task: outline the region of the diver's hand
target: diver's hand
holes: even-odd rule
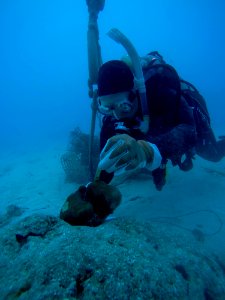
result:
[[[100,161],[98,167],[99,169],[107,171],[109,173],[114,172],[116,176],[124,173],[124,172],[138,169],[147,167],[151,170],[153,165],[155,169],[160,165],[161,161],[161,156],[156,146],[150,143],[143,140],[139,140],[137,141],[133,138],[126,134],[122,134],[114,136],[108,140],[100,155]]]

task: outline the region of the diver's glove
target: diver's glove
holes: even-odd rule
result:
[[[143,140],[139,140],[137,141],[133,138],[126,134],[122,134],[111,137],[107,142],[100,155],[100,161],[98,167],[99,169],[104,170],[109,173],[113,172],[116,176],[124,173],[127,171],[131,171],[143,168],[147,168],[151,171],[159,167],[161,161],[161,157],[160,153],[158,149],[155,145],[150,143]]]

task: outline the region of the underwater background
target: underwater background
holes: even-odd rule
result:
[[[63,139],[73,127],[79,125],[83,131],[88,132],[90,123],[90,101],[87,90],[88,69],[87,64],[87,45],[86,41],[88,14],[85,0],[51,1],[40,0],[31,2],[26,0],[8,1],[2,0],[0,4],[0,37],[1,41],[0,54],[0,96],[1,102],[0,133],[1,149],[16,148],[22,145],[26,147],[33,143],[47,143],[53,139]],[[150,1],[106,0],[104,11],[99,14],[100,43],[102,50],[103,62],[112,59],[119,59],[125,54],[125,50],[109,38],[106,34],[113,27],[120,29],[134,44],[139,54],[143,56],[150,51],[157,50],[164,56],[165,60],[176,68],[181,77],[192,82],[196,86],[206,99],[211,115],[213,126],[219,134],[224,134],[225,64],[225,29],[225,3],[219,0],[213,1],[193,0],[187,1],[171,0]]]
[[[122,202],[113,215],[111,221],[95,228],[89,227],[71,226],[59,219],[59,213],[67,197],[81,185],[89,181],[87,173],[78,160],[83,156],[88,161],[87,134],[90,130],[91,112],[91,100],[88,96],[87,29],[88,23],[88,12],[85,0],[34,0],[1,0],[0,5],[0,217],[0,299],[122,299],[176,299],[225,300],[225,158],[218,163],[211,163],[196,156],[193,169],[189,172],[183,172],[168,163],[167,183],[160,193],[155,188],[150,175],[144,173],[117,186],[122,194]],[[120,58],[126,54],[124,49],[106,35],[109,30],[116,27],[130,39],[141,57],[153,50],[159,51],[167,62],[175,67],[181,77],[195,85],[207,102],[213,128],[217,136],[225,134],[225,2],[221,0],[157,0],[106,0],[104,9],[99,15],[99,35],[103,61]],[[72,131],[75,144],[85,151],[75,154],[76,162],[73,167],[77,180],[68,180],[61,164],[62,156],[67,153]],[[99,121],[95,132],[99,134]]]

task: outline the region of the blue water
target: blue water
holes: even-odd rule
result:
[[[65,175],[60,164],[60,157],[66,149],[70,131],[78,126],[85,132],[89,131],[91,116],[91,101],[88,97],[87,30],[88,18],[86,0],[0,0],[0,190],[1,198],[0,217],[5,211],[6,207],[11,204],[24,208],[29,215],[36,211],[58,216],[60,210],[67,196],[74,191],[74,184],[65,183]],[[217,135],[225,135],[225,1],[221,0],[106,0],[104,11],[99,16],[100,43],[104,62],[111,59],[119,59],[127,52],[107,36],[107,32],[114,27],[120,29],[134,44],[141,57],[152,50],[158,50],[167,62],[176,68],[180,76],[194,84],[199,90],[208,104],[213,127]],[[159,193],[149,179],[131,181],[121,187],[124,201],[117,212],[117,217],[131,216],[143,221],[159,220],[169,224],[171,219],[175,225],[187,231],[200,228],[206,235],[206,245],[221,255],[224,261],[224,251],[225,217],[224,191],[225,187],[225,158],[217,164],[211,163],[198,159],[194,162],[195,166],[191,172],[184,173],[170,165],[165,188]],[[55,142],[61,145],[54,149]]]
[[[0,106],[0,139],[1,147],[7,147],[34,142],[43,143],[47,140],[60,139],[66,136],[71,129],[78,125],[85,131],[89,131],[90,115],[90,101],[87,95],[87,81],[88,77],[86,39],[88,14],[85,0],[71,0],[65,1],[47,0],[33,1],[23,0],[11,1],[1,0],[0,5]],[[157,1],[141,0],[106,0],[104,11],[99,16],[100,42],[102,49],[103,62],[112,59],[118,59],[125,53],[124,49],[109,38],[106,34],[112,27],[116,27],[126,34],[135,45],[141,56],[152,50],[157,50],[163,55],[167,62],[175,66],[182,77],[194,83],[206,99],[212,118],[212,123],[218,134],[225,134],[224,114],[225,88],[224,82],[225,76],[225,4],[222,0],[210,1],[200,1],[161,0]]]

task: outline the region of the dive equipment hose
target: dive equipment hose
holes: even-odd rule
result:
[[[143,121],[141,125],[140,129],[143,133],[147,133],[149,126],[150,120],[148,107],[146,94],[146,90],[144,77],[140,60],[140,58],[135,48],[128,38],[121,32],[118,29],[114,28],[108,32],[108,36],[118,43],[122,45],[126,50],[132,62],[135,78],[134,82],[135,86],[139,92],[140,97],[141,101],[141,105],[143,116]]]

